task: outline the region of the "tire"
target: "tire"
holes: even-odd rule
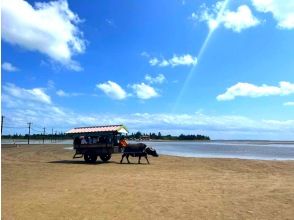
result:
[[[84,154],[84,160],[88,163],[95,163],[97,159],[97,155],[92,153],[87,152],[87,153]]]
[[[110,160],[111,156],[111,154],[102,154],[104,155],[100,155],[100,157],[103,162],[108,162],[106,161]]]

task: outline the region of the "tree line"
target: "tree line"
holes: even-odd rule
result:
[[[210,137],[208,136],[197,134],[198,135],[190,134],[186,135],[182,134],[178,136],[173,136],[169,134],[167,135],[162,135],[161,132],[155,133],[143,133],[139,131],[138,132],[127,135],[127,139],[142,139],[163,140],[210,140]],[[30,139],[40,140],[41,139],[60,139],[62,140],[67,139],[71,139],[72,135],[60,132],[61,133],[49,134],[32,134],[30,135]],[[2,135],[2,138],[15,139],[26,139],[28,138],[28,134],[25,135],[21,134],[17,134],[9,135],[11,134],[7,135]]]
[[[48,134],[30,134],[30,139],[40,140],[44,138],[47,139],[71,139],[72,137],[72,136],[61,132],[60,133]],[[17,133],[12,135],[10,134],[6,135],[2,135],[2,138],[5,139],[26,139],[28,138],[28,134],[22,135],[24,134],[17,134]]]
[[[169,134],[167,135],[162,135],[161,132],[158,132],[158,134],[154,133],[143,133],[139,131],[135,133],[132,133],[126,137],[129,139],[143,139],[162,140],[210,140],[210,137],[208,136],[198,134],[196,135],[192,134],[186,135],[182,134],[178,136],[173,136]]]

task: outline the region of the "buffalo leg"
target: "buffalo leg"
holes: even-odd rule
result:
[[[122,163],[124,158],[126,155],[124,154],[123,153],[120,163]]]
[[[147,154],[145,157],[148,163],[149,164],[150,164],[148,159]]]
[[[138,163],[139,164],[140,164],[141,156],[139,156]]]
[[[126,156],[128,163],[130,163],[129,159],[129,155],[126,155]]]

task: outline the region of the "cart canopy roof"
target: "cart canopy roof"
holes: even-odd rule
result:
[[[128,132],[127,128],[123,125],[105,125],[101,126],[97,126],[81,127],[77,127],[70,130],[66,132],[67,134],[80,135],[86,135],[84,134],[93,135],[105,134],[114,133],[118,133],[122,134],[124,133],[128,133]]]

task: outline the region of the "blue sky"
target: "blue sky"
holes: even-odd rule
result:
[[[1,6],[2,18],[1,26],[2,38],[2,113],[5,117],[4,133],[27,132],[27,122],[32,122],[36,132],[45,127],[50,130],[65,131],[69,128],[79,126],[124,123],[130,131],[161,132],[165,134],[198,133],[209,135],[215,139],[293,139],[294,125],[294,2],[290,0],[281,1],[275,0],[220,1],[176,0],[154,1],[41,1],[4,0]]]

